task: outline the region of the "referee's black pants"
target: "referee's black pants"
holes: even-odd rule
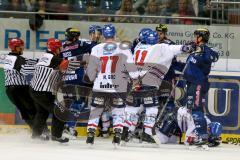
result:
[[[31,97],[29,90],[29,86],[27,85],[17,85],[15,86],[6,86],[6,93],[11,102],[15,105],[20,112],[22,119],[32,128],[34,118],[36,114],[36,108],[34,102],[34,101]]]
[[[52,114],[52,119],[51,132],[52,136],[59,138],[63,135],[62,134],[64,127],[64,122],[58,119],[54,114],[54,110],[55,104],[54,105],[55,96],[50,92],[35,91],[32,89],[30,89],[30,92],[33,99],[35,103],[35,105],[37,109],[37,113],[35,117],[33,129],[33,133],[32,137],[34,138],[40,136],[42,133],[44,129],[44,125],[45,125],[48,118],[49,114]]]

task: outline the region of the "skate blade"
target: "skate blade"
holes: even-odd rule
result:
[[[152,137],[158,146],[159,148],[161,145],[161,143],[158,137],[156,136],[158,135],[152,135]]]
[[[93,149],[94,147],[93,143],[87,143],[87,145],[89,149]]]
[[[124,147],[128,144],[126,143],[128,142],[122,141],[120,145]]]
[[[121,145],[117,143],[113,143],[114,149],[118,149],[120,146]]]
[[[197,146],[188,146],[188,149],[191,150],[203,150],[208,151],[209,149],[208,145],[201,145]]]
[[[62,136],[68,138],[70,140],[77,140],[77,137],[75,136],[70,135],[66,133],[63,133]]]

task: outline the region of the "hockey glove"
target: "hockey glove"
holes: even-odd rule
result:
[[[181,51],[188,53],[192,53],[194,51],[194,47],[191,45],[183,45],[181,49]]]

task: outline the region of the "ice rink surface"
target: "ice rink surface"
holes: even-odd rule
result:
[[[162,145],[159,149],[155,145],[143,144],[136,144],[132,143],[127,146],[120,146],[116,148],[113,146],[110,139],[96,138],[94,146],[90,147],[85,144],[85,138],[80,138],[77,140],[70,141],[68,144],[60,144],[57,142],[47,141],[49,142],[44,142],[37,140],[33,140],[30,138],[30,134],[24,131],[13,134],[0,134],[0,160],[240,160],[240,146],[237,146],[229,144],[222,144],[221,146],[214,148],[210,148],[208,151],[204,150],[189,150],[189,148],[182,145]]]

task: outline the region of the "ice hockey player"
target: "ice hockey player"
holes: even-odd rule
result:
[[[146,110],[144,122],[144,131],[148,136],[148,137],[152,136],[152,129],[154,128],[155,122],[158,112],[158,107],[159,103],[158,101],[158,97],[153,90],[158,90],[161,84],[163,79],[169,68],[171,64],[172,59],[177,55],[183,52],[189,52],[193,51],[191,46],[183,45],[176,45],[160,44],[156,44],[154,45],[149,47],[145,50],[141,50],[139,53],[135,52],[135,64],[137,61],[137,64],[141,66],[141,69],[140,74],[141,78],[140,91],[144,90],[149,91],[153,95],[147,94],[147,96],[142,98],[143,99],[143,103],[145,106]],[[150,40],[154,40],[157,39],[158,41],[158,36],[156,32],[151,32],[151,31],[147,33],[150,37],[149,36]],[[151,36],[149,35],[154,35],[150,38]]]
[[[140,59],[140,62],[143,63],[143,67],[141,73],[140,71],[141,81],[141,85],[145,87],[146,86],[150,88],[152,93],[153,91],[153,95],[145,99],[143,98],[147,103],[148,104],[155,104],[155,107],[151,107],[151,109],[147,110],[146,109],[146,114],[145,123],[146,121],[145,131],[148,135],[152,136],[152,132],[155,127],[155,124],[158,111],[158,100],[153,90],[153,89],[158,90],[164,78],[164,77],[168,70],[174,57],[184,52],[191,53],[193,49],[194,48],[190,45],[170,45],[162,43],[163,44],[156,44],[148,48],[148,50],[140,53],[143,58]]]
[[[219,122],[212,122],[208,124],[208,146],[211,147],[215,147],[219,145],[220,145],[221,141],[221,137],[219,136],[221,136],[223,127],[222,126]]]
[[[183,69],[186,63],[178,62],[176,57],[174,57],[172,61],[172,63],[166,75],[165,74],[164,80],[172,84],[172,86],[174,86],[176,82],[176,77],[175,70],[180,71],[180,73]],[[162,43],[171,45],[176,44],[173,41],[167,38],[168,27],[167,26],[163,24],[159,24],[156,28],[156,30],[159,36],[159,42],[157,43],[161,44]],[[171,95],[166,94],[162,94],[165,96],[160,97],[159,102],[160,100],[161,105],[164,105],[168,99],[167,106],[168,107],[173,109],[175,107],[174,100],[174,89],[171,94]],[[169,97],[169,100],[168,98]]]
[[[78,64],[80,60],[80,62],[81,66],[76,66],[76,70],[67,71],[64,76],[64,80],[63,80],[65,84],[74,85],[79,85],[83,86],[87,85],[83,83],[82,80],[83,75],[84,71],[84,66],[85,66],[87,62],[87,58],[85,57],[89,57],[89,53],[90,53],[93,46],[97,45],[99,38],[99,32],[101,32],[101,30],[98,26],[94,28],[93,26],[89,28],[89,33],[90,35],[95,41],[79,40],[81,34],[79,30],[75,28],[67,28],[65,34],[66,40],[63,44],[63,48],[60,54],[60,55],[63,59],[67,59],[71,61],[76,61]],[[85,97],[80,97],[77,99],[78,95],[74,95],[70,97],[69,98],[69,95],[63,97],[66,99],[72,99],[73,103],[71,104],[71,108],[75,109],[80,110],[87,106],[87,101]],[[76,139],[76,138],[78,134],[76,128],[77,121],[72,121],[74,122],[67,122],[64,131],[64,135],[67,136],[72,139]],[[93,32],[97,33],[97,37],[93,36]]]
[[[126,100],[127,105],[126,106],[125,111],[126,117],[124,131],[122,139],[126,141],[127,142],[130,140],[133,135],[135,130],[138,123],[140,113],[143,109],[139,106],[142,104],[146,113],[145,118],[145,120],[143,124],[145,128],[146,133],[148,129],[148,124],[150,124],[151,118],[153,111],[155,114],[155,108],[157,110],[156,106],[158,106],[158,102],[155,103],[155,99],[154,98],[153,102],[149,102],[145,99],[151,99],[151,97],[148,97],[142,98],[135,95],[129,95]],[[134,58],[135,66],[136,64],[140,73],[144,65],[144,59],[146,56],[149,48],[153,45],[157,43],[159,39],[157,32],[150,30],[146,29],[148,30],[144,32],[142,36],[140,36],[141,41],[135,48],[134,54]],[[144,132],[141,136],[142,140],[146,141],[150,141],[152,139]],[[134,90],[137,92],[142,89],[146,90],[148,86],[141,86],[140,88],[136,87]],[[156,112],[157,115],[157,111]]]
[[[89,28],[89,34],[90,40],[93,44],[95,47],[94,43],[97,44],[101,43],[102,37],[102,27],[97,25],[90,25]]]
[[[105,138],[109,137],[110,133],[111,117],[111,115],[108,110],[105,109],[102,114],[100,120],[99,127],[100,125],[99,136],[101,136]],[[94,46],[94,43],[97,44],[101,43],[102,37],[102,30],[101,26],[96,25],[93,25],[89,26],[89,34],[90,40]]]
[[[181,134],[182,134],[177,122],[177,109],[175,108],[174,95],[174,90],[176,83],[176,77],[175,70],[180,71],[180,73],[183,69],[186,63],[178,62],[176,57],[174,57],[172,61],[172,63],[167,73],[164,78],[165,82],[166,81],[173,85],[172,86],[173,90],[169,92],[170,91],[166,91],[166,93],[163,93],[159,98],[159,102],[161,107],[165,105],[166,105],[166,107],[163,114],[164,114],[164,118],[162,123],[156,131],[157,134],[160,139],[161,143],[174,143],[177,141],[177,137],[181,136]],[[175,43],[171,40],[167,38],[168,27],[167,26],[163,24],[159,24],[156,28],[156,30],[160,38],[159,39],[159,44],[163,43],[165,44],[174,45]]]
[[[36,113],[36,108],[33,103],[33,100],[30,95],[29,88],[29,83],[26,78],[21,72],[22,68],[28,64],[30,60],[23,57],[22,58],[24,47],[24,42],[22,39],[18,38],[11,38],[13,39],[9,39],[8,45],[11,50],[11,52],[7,55],[6,55],[4,63],[5,81],[6,93],[11,102],[15,105],[20,112],[22,118],[27,124],[31,129],[33,125],[33,121]]]
[[[34,121],[32,138],[34,139],[38,138],[43,139],[48,141],[49,137],[42,137],[43,130],[47,120],[49,114],[52,114],[51,140],[63,143],[70,141],[68,140],[70,139],[62,137],[62,133],[64,126],[64,122],[60,120],[56,117],[54,113],[55,102],[55,97],[52,93],[52,88],[54,84],[54,76],[57,75],[58,69],[62,71],[66,70],[68,66],[68,60],[64,60],[59,57],[62,45],[60,40],[52,38],[47,40],[47,52],[42,55],[39,60],[35,67],[34,75],[31,81],[31,87],[30,92],[35,104],[37,108],[37,113]]]
[[[211,70],[212,63],[218,61],[218,53],[211,49],[207,44],[209,40],[210,34],[209,30],[205,28],[200,28],[194,31],[194,36],[195,50],[187,59],[187,65],[183,75],[186,80],[187,90],[187,107],[181,108],[178,111],[178,119],[182,121],[178,122],[181,129],[186,132],[186,144],[192,144],[199,145],[206,144],[208,140],[207,127],[207,122],[204,116],[204,108],[205,96],[208,92],[209,88],[208,76]],[[188,117],[183,123],[182,117]],[[186,126],[181,125],[181,124],[186,124]],[[187,130],[184,129],[187,128]]]
[[[138,37],[134,39],[132,45],[131,50],[133,54],[134,52],[134,51],[137,46],[145,43],[144,36],[148,31],[153,31],[149,28],[142,28],[139,33]]]
[[[99,118],[104,109],[105,106],[110,106],[112,110],[113,124],[113,129],[114,135],[113,140],[113,144],[120,144],[122,130],[124,123],[125,116],[124,111],[128,80],[126,78],[125,71],[129,71],[128,72],[132,78],[137,78],[138,76],[136,67],[133,62],[132,54],[129,48],[121,48],[125,46],[120,46],[121,44],[115,41],[116,30],[114,26],[110,24],[103,26],[103,32],[104,42],[94,47],[92,50],[88,66],[86,71],[90,81],[94,81],[93,92],[93,96],[91,104],[91,111],[88,123],[87,132],[87,137],[86,144],[94,144],[94,139],[95,133],[99,122]]]

